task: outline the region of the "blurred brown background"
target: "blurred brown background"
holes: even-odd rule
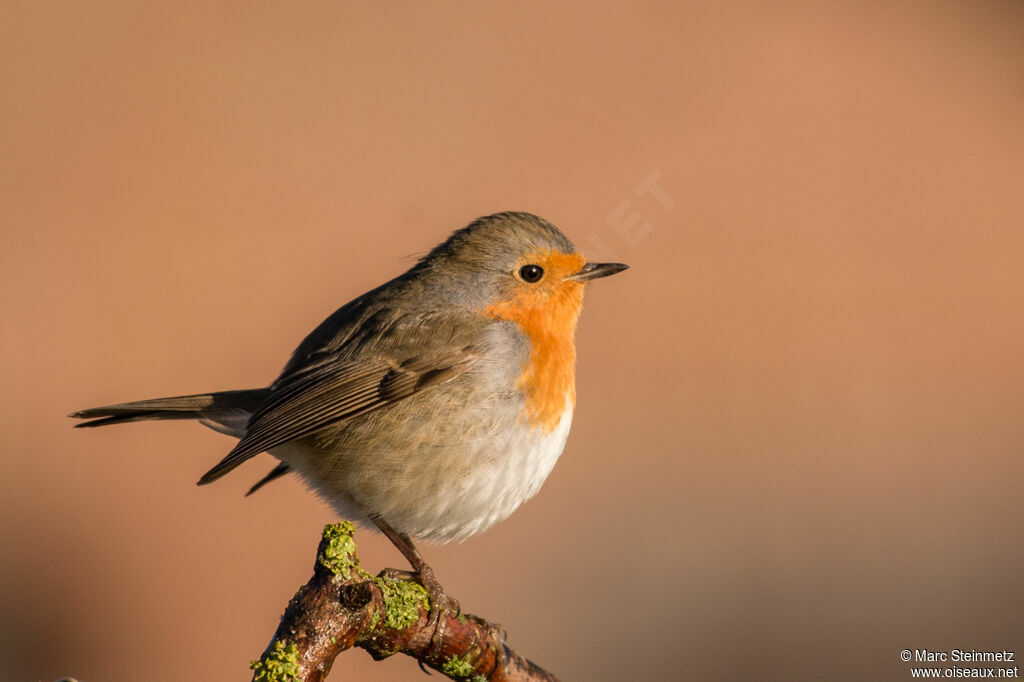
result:
[[[426,556],[463,607],[503,623],[514,646],[567,680],[910,679],[902,648],[1024,650],[1024,459],[1024,276],[1024,3],[1010,2],[491,4],[91,3],[5,2],[0,9],[0,194],[3,390],[0,405],[0,678],[7,680],[245,680],[290,596],[308,577],[320,527],[333,515],[292,479],[246,499],[241,494],[272,464],[266,456],[208,489],[193,483],[230,448],[230,440],[193,424],[164,423],[75,432],[65,413],[115,401],[267,384],[305,333],[340,304],[400,271],[449,232],[481,214],[520,208],[548,217],[591,253],[629,262],[630,272],[592,286],[579,334],[579,407],[567,450],[542,493],[501,526],[464,544],[426,548]],[[337,660],[338,679],[422,680],[409,658],[376,664],[358,650]],[[385,539],[362,532],[361,554],[371,570],[403,563]],[[636,192],[646,179],[662,192]]]

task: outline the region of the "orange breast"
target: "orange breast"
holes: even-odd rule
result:
[[[568,403],[575,405],[575,331],[582,304],[584,287],[582,283],[562,280],[564,276],[578,271],[586,263],[582,255],[549,252],[534,257],[528,262],[539,262],[545,267],[546,281],[535,285],[521,284],[510,299],[497,302],[487,307],[484,312],[492,317],[515,322],[528,337],[531,344],[530,354],[517,384],[526,396],[526,416],[531,426],[549,434],[557,426]]]

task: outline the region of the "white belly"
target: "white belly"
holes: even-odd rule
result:
[[[323,471],[324,454],[312,454],[298,442],[274,448],[272,454],[291,465],[313,489],[332,505],[342,517],[369,524],[366,514],[379,513],[393,528],[414,538],[435,542],[461,541],[488,528],[509,515],[538,492],[563,450],[570,430],[572,410],[570,405],[553,431],[543,434],[516,419],[512,427],[490,432],[486,438],[463,443],[461,447],[445,453],[349,453],[337,456],[339,468],[331,472]]]
[[[571,427],[572,413],[571,407],[563,415],[557,426],[549,434],[539,435],[524,425],[521,432],[510,434],[505,443],[493,442],[489,448],[503,455],[480,467],[480,471],[472,473],[432,509],[412,514],[418,527],[411,535],[438,542],[459,541],[481,532],[512,514],[521,504],[538,493],[563,451]]]

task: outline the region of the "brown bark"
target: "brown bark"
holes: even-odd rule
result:
[[[453,679],[496,682],[557,682],[556,678],[509,648],[498,628],[484,619],[468,614],[441,614],[441,628],[428,625],[429,605],[425,592],[416,582],[371,576],[360,568],[350,522],[325,526],[312,577],[290,601],[274,637],[259,661],[253,662],[254,682],[318,682],[326,678],[337,655],[354,646],[363,648],[379,660],[401,652]]]

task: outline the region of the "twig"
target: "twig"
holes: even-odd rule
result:
[[[401,652],[453,679],[475,682],[557,682],[555,677],[513,651],[504,643],[502,634],[496,626],[478,616],[443,614],[440,640],[434,643],[435,628],[428,626],[429,599],[425,590],[413,581],[371,576],[360,567],[351,522],[326,525],[318,550],[313,576],[290,601],[274,637],[260,659],[251,664],[254,682],[318,682],[325,679],[337,655],[354,646],[362,647],[378,661]]]

